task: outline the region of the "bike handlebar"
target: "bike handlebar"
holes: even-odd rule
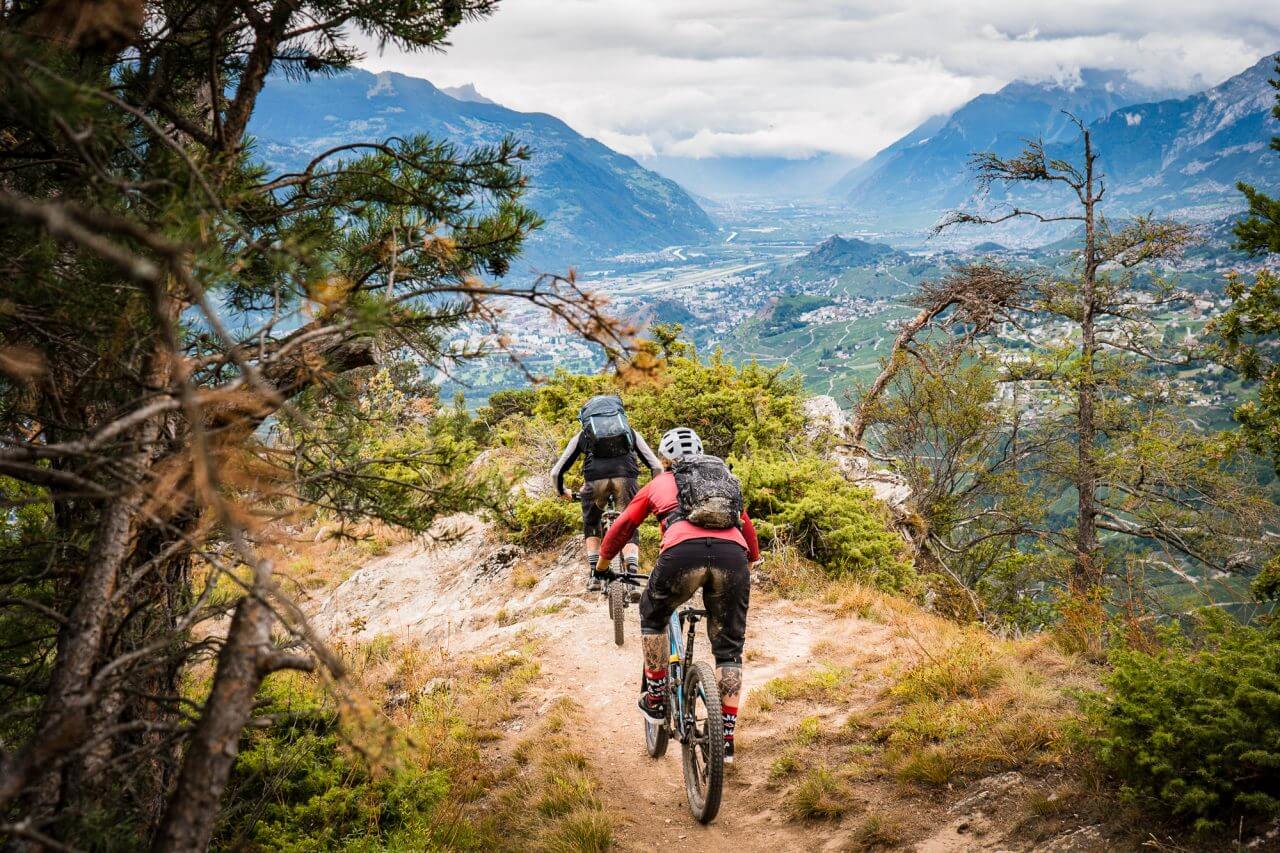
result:
[[[620,573],[610,570],[606,572],[600,573],[597,576],[604,580],[613,581],[620,581],[632,585],[638,586],[648,581],[649,575],[640,573],[624,572]]]

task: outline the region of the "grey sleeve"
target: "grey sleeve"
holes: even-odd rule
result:
[[[579,443],[581,432],[579,432],[569,441],[561,455],[551,470],[550,474],[558,496],[564,491],[563,481],[564,475],[576,459],[580,452]]]
[[[655,476],[662,470],[662,465],[657,455],[653,452],[639,433],[633,431],[635,439],[637,453],[640,458],[651,470],[651,474]]]

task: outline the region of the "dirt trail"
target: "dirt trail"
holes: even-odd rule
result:
[[[703,851],[806,851],[864,849],[856,835],[861,815],[891,809],[907,824],[900,845],[932,853],[960,850],[1094,850],[1106,846],[1072,837],[1061,845],[1016,843],[986,819],[1002,809],[1003,795],[1022,786],[1021,774],[1012,773],[932,794],[913,794],[888,780],[859,785],[844,819],[792,821],[785,810],[788,786],[770,778],[770,765],[805,713],[816,715],[824,729],[834,731],[877,700],[886,687],[882,666],[900,657],[902,638],[891,625],[809,609],[755,592],[749,616],[736,764],[728,769],[722,809],[715,823],[703,827],[692,818],[685,802],[679,744],[672,743],[663,759],[650,759],[644,750],[642,718],[635,707],[641,660],[637,607],[629,606],[625,646],[615,646],[604,596],[584,593],[580,543],[571,541],[559,552],[525,553],[505,542],[500,532],[471,516],[458,516],[441,525],[457,534],[442,544],[402,546],[364,566],[310,608],[315,625],[334,638],[370,639],[388,635],[439,646],[458,654],[502,648],[536,636],[543,651],[541,678],[516,710],[523,717],[541,712],[557,699],[568,696],[584,710],[578,741],[602,783],[603,797],[617,816],[618,849],[647,851],[685,842]],[[834,649],[853,656],[859,675],[837,703],[754,713],[750,695],[776,676],[808,674]],[[517,718],[510,727],[512,747],[529,721]],[[710,660],[709,646],[699,635],[698,659]]]
[[[753,730],[749,712],[740,722],[736,763],[728,769],[723,806],[715,823],[705,827],[691,817],[685,801],[679,743],[672,742],[665,757],[655,760],[645,754],[642,717],[635,706],[641,657],[637,609],[629,607],[625,646],[614,646],[606,605],[595,597],[559,614],[567,617],[556,621],[544,666],[553,690],[565,691],[584,707],[588,724],[582,742],[602,781],[610,803],[622,814],[618,834],[620,850],[648,850],[684,841],[697,850],[765,851],[821,849],[829,829],[788,823],[779,808],[779,789],[768,789],[768,763],[753,760],[751,745],[764,734]],[[812,648],[830,626],[822,619],[785,602],[759,601],[751,607],[747,645],[749,661],[744,668],[745,693],[788,670],[810,666]],[[705,637],[698,637],[698,658],[711,660]]]
[[[441,645],[458,654],[503,643],[527,632],[543,639],[543,677],[525,705],[531,712],[563,695],[583,706],[585,721],[581,741],[619,818],[619,849],[652,850],[656,844],[693,840],[698,850],[821,850],[839,828],[787,822],[781,806],[782,789],[769,784],[767,760],[753,760],[752,744],[770,736],[787,721],[757,722],[746,709],[739,722],[737,763],[727,771],[724,801],[717,821],[706,827],[693,820],[685,802],[679,744],[672,743],[665,758],[653,760],[644,751],[642,718],[635,706],[641,657],[637,607],[629,605],[625,646],[615,646],[604,597],[585,594],[577,542],[557,554],[521,555],[488,525],[470,516],[458,516],[440,526],[457,534],[439,545],[405,545],[368,564],[316,604],[312,618],[327,634],[365,639],[387,634]],[[838,631],[841,641],[874,647],[891,643],[885,626],[809,612],[789,602],[770,600],[757,593],[749,614],[743,709],[752,691],[776,676],[812,668],[814,644]],[[705,635],[698,635],[698,659],[711,660]]]

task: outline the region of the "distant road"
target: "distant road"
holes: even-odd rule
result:
[[[721,278],[768,266],[772,261],[755,261],[751,262],[736,262],[722,266],[699,267],[692,269],[679,269],[667,268],[649,271],[625,278],[607,279],[591,282],[593,286],[610,293],[634,295],[657,291],[692,287],[717,278]]]

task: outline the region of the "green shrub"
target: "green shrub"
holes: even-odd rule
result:
[[[554,498],[531,499],[522,497],[515,504],[512,521],[517,540],[522,544],[531,547],[543,547],[553,544],[581,527],[581,511],[578,504]]]
[[[630,385],[614,374],[584,375],[561,372],[538,389],[533,419],[562,427],[565,440],[577,429],[577,416],[580,406],[595,394],[618,394],[623,398],[630,423],[655,447],[662,432],[679,425],[696,429],[708,453],[724,456],[792,446],[804,425],[802,388],[799,378],[783,376],[780,369],[766,369],[751,361],[740,368],[726,361],[717,351],[706,361],[687,356],[670,357],[654,377]]]
[[[868,491],[849,483],[824,460],[816,456],[792,457],[774,453],[758,453],[732,460],[735,472],[742,482],[747,509],[766,543],[776,540],[789,542],[833,576],[848,576],[887,591],[907,591],[917,578],[910,563],[904,556],[902,539],[888,528],[886,512]]]
[[[1105,692],[1088,697],[1086,705],[1100,761],[1121,781],[1128,797],[1156,802],[1177,818],[1191,822],[1199,833],[1221,830],[1248,816],[1266,818],[1280,815],[1280,638],[1268,630],[1238,625],[1217,612],[1201,619],[1193,636],[1167,634],[1163,648],[1153,654],[1125,648],[1113,652]]]
[[[336,712],[324,706],[317,689],[294,678],[287,693],[281,680],[263,687],[281,721],[269,728],[249,730],[242,740],[242,749],[235,766],[214,847],[236,849],[285,851],[336,850],[396,850],[432,839],[433,816],[450,789],[443,770],[425,769],[408,762],[399,767],[375,773],[362,758],[344,745]]]

